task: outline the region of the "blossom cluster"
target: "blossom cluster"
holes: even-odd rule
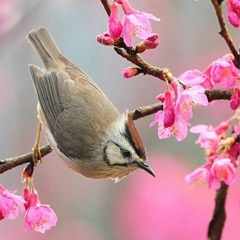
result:
[[[198,83],[206,89],[213,89],[218,87],[225,91],[230,89],[234,89],[233,90],[232,96],[230,100],[230,106],[234,111],[239,107],[240,103],[240,89],[239,74],[239,70],[235,66],[233,62],[234,58],[231,54],[228,54],[213,62],[202,72],[196,69],[187,71],[180,76],[179,75],[179,79],[184,82],[189,84],[192,82]]]
[[[178,141],[183,140],[187,135],[189,123],[188,121],[192,116],[192,109],[194,106],[201,105],[205,106],[209,104],[205,93],[205,89],[211,89],[219,87],[225,91],[233,88],[233,92],[230,101],[230,106],[234,111],[240,106],[240,84],[238,78],[238,70],[233,63],[233,59],[232,55],[226,55],[221,58],[213,62],[202,72],[196,69],[186,71],[176,79],[174,79],[169,83],[173,90],[169,91],[169,84],[167,84],[167,89],[164,93],[157,96],[157,99],[163,103],[163,109],[157,112],[153,121],[150,125],[151,127],[158,122],[158,135],[160,139],[169,138],[167,137],[175,136]]]
[[[160,139],[164,139],[173,136],[179,141],[183,140],[187,135],[189,123],[188,121],[193,115],[192,110],[194,106],[200,105],[207,106],[208,102],[207,98],[205,94],[205,90],[201,85],[200,87],[200,82],[189,82],[188,86],[183,87],[183,84],[186,84],[185,80],[179,81],[176,79],[172,79],[168,85],[167,83],[167,88],[165,92],[157,96],[158,100],[163,103],[163,110],[158,111],[155,116],[153,121],[150,125],[150,128],[158,122],[158,135]]]
[[[236,169],[239,164],[238,160],[240,148],[240,143],[239,139],[240,131],[240,110],[238,110],[233,117],[221,123],[216,127],[204,125],[199,125],[191,128],[191,132],[200,134],[197,142],[201,147],[205,149],[206,160],[205,164],[186,176],[185,180],[188,182],[194,181],[207,183],[209,187],[215,189],[219,189],[222,181],[228,185],[235,179],[236,173]],[[233,121],[237,121],[236,125]]]
[[[113,45],[117,43],[119,37],[122,37],[125,44],[129,47],[133,47],[133,42],[132,37],[135,36],[139,38],[145,41],[141,42],[137,48],[138,53],[145,51],[147,49],[151,49],[155,48],[158,44],[158,34],[152,34],[152,28],[149,19],[156,21],[161,20],[151,14],[139,11],[133,8],[127,0],[114,0],[110,8],[111,12],[108,21],[108,32],[98,35],[97,38],[98,42],[107,45]],[[121,21],[119,15],[119,5],[121,6],[124,14]]]
[[[57,219],[56,215],[49,205],[43,204],[40,202],[38,194],[32,183],[30,189],[27,183],[23,191],[23,196],[19,196],[14,193],[16,192],[10,191],[5,188],[0,184],[0,220],[9,219],[13,220],[17,218],[19,214],[19,210],[21,212],[25,211],[25,215],[24,226],[25,230],[28,231],[32,229],[38,232],[44,233],[45,231],[50,229],[52,226],[56,226]],[[32,182],[32,180],[29,181]]]

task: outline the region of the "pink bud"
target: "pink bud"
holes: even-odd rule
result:
[[[128,78],[138,75],[140,73],[138,68],[130,67],[128,68],[124,68],[122,72],[122,74],[124,78]]]
[[[114,45],[115,42],[114,39],[109,36],[109,33],[105,32],[107,33],[101,34],[96,36],[98,42],[101,44],[108,46],[110,46]]]
[[[230,105],[231,109],[236,110],[240,104],[240,90],[237,88],[236,87],[233,91],[230,101]]]
[[[141,53],[148,49],[152,49],[156,48],[159,44],[158,38],[158,34],[152,34],[152,35],[143,41],[138,44],[136,48],[136,51],[139,53]]]

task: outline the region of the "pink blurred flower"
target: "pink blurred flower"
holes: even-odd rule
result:
[[[111,10],[111,12],[109,17],[108,24],[109,34],[111,38],[117,38],[121,36],[123,27],[122,26],[121,22],[119,18],[118,9],[118,5],[114,0],[110,8]]]
[[[4,218],[13,220],[18,216],[19,212],[24,210],[24,205],[25,201],[24,201],[23,197],[19,196],[14,194],[15,192],[10,191],[6,189],[0,184],[0,220],[4,219]]]
[[[132,8],[130,4],[127,0],[123,0],[122,2],[122,6],[124,13],[123,20],[122,18],[123,32],[123,37],[124,41],[127,46],[131,46],[133,45],[132,40],[132,36],[135,36],[142,39],[146,39],[151,36],[152,32],[151,24],[150,23],[149,19],[156,21],[160,21],[160,19],[148,13],[142,12]]]
[[[193,127],[190,129],[190,132],[195,133],[199,133],[199,137],[197,141],[198,145],[199,143],[201,147],[209,150],[210,152],[209,154],[215,153],[217,150],[219,141],[219,137],[218,135],[212,126],[202,125],[198,125]]]
[[[220,159],[216,159],[213,164],[211,168],[211,172],[213,176],[219,179],[219,183],[221,181],[224,181],[228,186],[235,178],[236,174],[236,170],[233,164],[229,158],[224,158]]]
[[[189,86],[199,85],[206,81],[207,81],[207,76],[200,72],[199,70],[195,69],[193,70],[189,70],[180,75],[178,78],[184,85]]]
[[[203,166],[199,167],[185,177],[185,181],[188,183],[195,181],[198,183],[199,182],[204,183],[208,183],[209,179],[210,172],[209,169],[208,170],[206,166]]]
[[[56,226],[57,218],[56,214],[55,213],[50,207],[50,206],[45,204],[41,204],[38,195],[37,190],[36,192],[35,188],[31,194],[30,204],[27,209],[25,217],[25,222],[24,226],[26,231],[31,231],[29,230],[33,229],[38,232],[44,233],[45,231],[50,229],[52,226]],[[29,192],[27,191],[26,190],[27,198],[29,198]]]
[[[235,27],[238,28],[240,25],[240,1],[238,0],[227,0],[227,14],[229,22]]]

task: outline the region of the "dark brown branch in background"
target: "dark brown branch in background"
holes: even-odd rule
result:
[[[240,68],[240,56],[238,51],[234,44],[229,32],[226,25],[223,14],[222,5],[221,6],[222,1],[216,0],[211,0],[213,5],[215,9],[219,24],[221,29],[219,33],[225,40],[229,48],[235,59],[234,63],[237,68]]]
[[[223,181],[219,190],[217,190],[215,200],[215,207],[212,219],[209,225],[208,230],[208,240],[220,240],[221,238],[222,232],[224,225],[226,217],[225,205],[228,187]]]

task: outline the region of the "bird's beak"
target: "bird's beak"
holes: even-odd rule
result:
[[[155,177],[155,176],[154,172],[150,166],[143,162],[136,162],[137,166],[142,169],[149,173],[150,174],[154,177]]]

